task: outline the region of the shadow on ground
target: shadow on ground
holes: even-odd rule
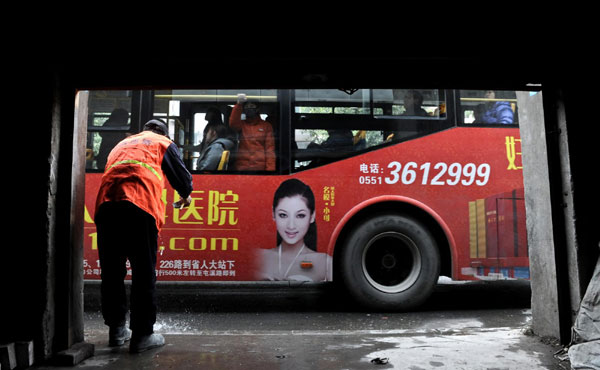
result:
[[[368,311],[361,308],[345,294],[337,289],[332,283],[314,284],[282,284],[250,283],[216,284],[158,284],[158,309],[165,312],[286,312],[294,311],[315,312],[323,311],[334,312]],[[530,308],[531,296],[531,289],[528,281],[501,281],[453,282],[438,283],[432,296],[417,310],[421,311]],[[100,291],[98,282],[88,282],[85,287],[85,311],[100,311]]]

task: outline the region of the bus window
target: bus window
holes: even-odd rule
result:
[[[399,142],[434,132],[447,127],[445,91],[435,89],[426,90],[404,89],[318,89],[316,90],[295,90],[294,96],[293,117],[294,140],[291,145],[294,152],[294,169],[299,170],[309,168],[344,158],[362,151],[371,149],[392,142]]]
[[[501,125],[518,123],[516,91],[480,90],[459,90],[459,123],[471,125],[482,125],[497,124]]]
[[[178,90],[156,91],[154,97],[154,117],[167,122],[171,139],[178,145],[184,162],[189,170],[205,173],[228,171],[244,171],[248,172],[275,171],[277,141],[276,143],[276,133],[279,127],[277,90],[211,90]],[[248,118],[236,106],[239,94],[243,94],[259,108],[256,125],[249,125],[257,130],[245,130]],[[248,165],[248,158],[255,159],[262,153],[262,158],[269,161],[270,167],[255,164]],[[225,160],[225,165],[220,167],[213,160],[217,154]],[[260,145],[271,148],[269,154],[265,154],[265,149],[260,149]],[[223,155],[224,150],[228,152],[228,156]]]
[[[187,167],[191,170],[191,154],[188,145],[190,144],[189,123],[186,119],[185,114],[185,107],[181,99],[171,97],[185,96],[185,94],[174,90],[159,91],[154,91],[153,112],[153,118],[159,119],[167,124],[169,138],[178,146],[181,155]]]
[[[444,90],[432,89],[380,89],[374,90],[374,106],[377,107],[374,111],[374,117],[381,119],[392,119],[396,120],[396,125],[390,130],[384,130],[384,137],[386,142],[395,142],[410,139],[419,136],[437,131],[446,125],[439,125],[446,117],[446,99]]]
[[[389,117],[405,119],[409,119],[417,117],[438,118],[444,118],[446,114],[446,108],[444,92],[436,89],[380,89],[373,90],[374,102],[374,115],[382,117]]]
[[[132,103],[132,91],[119,91],[121,90],[107,91],[100,90],[96,91],[90,91],[88,105],[88,129],[86,151],[86,170],[98,170],[103,171],[109,153],[116,144],[131,132],[131,124],[130,115]]]

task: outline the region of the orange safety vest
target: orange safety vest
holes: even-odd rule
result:
[[[161,198],[164,185],[164,174],[161,168],[162,161],[167,149],[172,142],[166,137],[147,130],[127,138],[118,143],[109,154],[96,201],[95,214],[97,214],[99,208],[102,203],[110,201],[129,201],[152,216],[156,221],[157,230],[160,230],[165,220],[165,204]]]

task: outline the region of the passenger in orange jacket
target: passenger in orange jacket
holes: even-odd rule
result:
[[[272,125],[268,122],[262,120],[259,114],[257,103],[247,101],[245,94],[238,94],[238,101],[231,113],[229,123],[230,127],[236,131],[241,133],[239,147],[233,169],[245,171],[275,171],[276,167],[275,154],[275,144]],[[246,116],[243,120],[242,112]]]

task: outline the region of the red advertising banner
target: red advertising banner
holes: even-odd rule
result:
[[[446,238],[449,258],[454,279],[475,279],[472,261],[509,256],[527,257],[526,246],[523,203],[514,204],[512,196],[497,204],[496,216],[502,216],[505,223],[498,228],[500,238],[482,245],[473,244],[474,237],[485,241],[486,236],[477,232],[487,224],[473,224],[476,201],[486,203],[488,198],[523,188],[517,128],[456,128],[410,141],[386,147],[291,175],[217,174],[195,174],[190,208],[176,209],[170,205],[180,198],[170,186],[162,192],[166,206],[166,222],[159,235],[157,278],[163,281],[229,281],[284,280],[323,281],[332,279],[332,259],[339,245],[338,237],[344,233],[349,221],[361,222],[360,218],[384,204],[390,208],[404,204],[421,210],[438,223]],[[102,173],[91,173],[86,176],[86,207],[85,218],[84,275],[86,279],[99,279],[101,268],[98,260],[93,210]],[[489,207],[484,203],[483,216]]]

